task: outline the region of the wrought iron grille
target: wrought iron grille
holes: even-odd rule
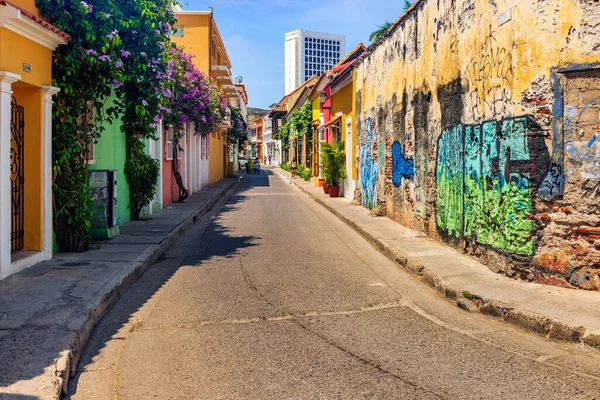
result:
[[[23,249],[24,245],[24,146],[24,107],[17,104],[16,99],[13,97],[11,101],[11,137],[10,160],[11,175],[12,213],[11,240],[11,248],[13,252]]]

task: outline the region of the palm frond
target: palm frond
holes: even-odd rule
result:
[[[372,32],[369,38],[370,41],[373,42],[377,40],[385,34],[393,24],[387,21],[383,24],[378,26],[378,28],[376,31]]]

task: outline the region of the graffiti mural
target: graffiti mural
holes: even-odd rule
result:
[[[373,148],[375,141],[375,136],[372,121],[369,117],[365,121],[365,141],[360,152],[360,180],[361,200],[363,205],[368,208],[371,209],[377,205],[377,189],[376,187],[378,175],[378,164],[373,155]]]
[[[438,152],[436,172],[437,184],[437,226],[448,235],[458,238],[463,237],[472,239],[481,244],[486,245],[515,254],[532,255],[534,251],[532,236],[534,229],[532,218],[531,164],[530,141],[530,121],[528,117],[519,117],[499,121],[489,121],[477,125],[457,126],[444,131],[438,141]]]
[[[402,149],[400,144],[398,141],[394,141],[392,145],[392,181],[395,187],[400,187],[403,177],[409,179],[414,179],[414,160],[406,158],[402,153]]]

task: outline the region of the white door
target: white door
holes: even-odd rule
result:
[[[353,199],[355,187],[355,181],[352,179],[353,175],[353,157],[354,157],[352,145],[353,132],[352,119],[351,117],[347,117],[345,122],[346,126],[345,144],[346,160],[346,170],[347,176],[344,182],[344,191],[343,196],[351,200]]]

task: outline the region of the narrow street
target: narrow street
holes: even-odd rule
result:
[[[273,169],[264,168],[260,175],[246,175],[240,184],[186,234],[113,306],[93,331],[80,360],[77,373],[69,383],[69,397],[73,399],[539,399],[600,399],[600,354],[597,350],[549,341],[485,317],[464,312],[403,271],[343,223],[276,175]]]

